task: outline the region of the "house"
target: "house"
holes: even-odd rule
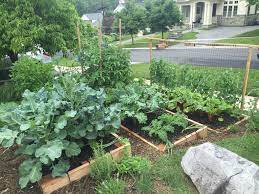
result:
[[[114,11],[114,14],[121,12],[125,7],[126,1],[124,0],[119,0],[119,2],[117,6]],[[144,4],[144,0],[136,0],[136,3],[139,5],[143,5]]]
[[[99,22],[99,20],[102,27],[103,19],[103,13],[101,12],[99,13],[91,13],[85,14],[82,16],[82,20],[91,24],[95,27],[98,27]]]
[[[199,24],[205,26],[217,25],[220,26],[239,26],[252,25],[256,24],[258,15],[257,13],[256,6],[249,6],[245,0],[200,0],[202,1],[196,0],[176,0],[179,7],[183,16],[183,22],[187,24],[193,24],[191,23]]]

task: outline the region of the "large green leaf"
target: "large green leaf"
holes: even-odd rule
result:
[[[70,167],[70,165],[68,161],[60,160],[57,164],[53,166],[52,175],[52,177],[59,177],[64,176],[69,169]]]
[[[22,187],[20,188],[25,188],[29,182],[35,183],[36,182],[40,180],[42,176],[42,166],[41,162],[33,160],[26,160],[20,165],[19,170],[19,176],[20,174],[19,185]]]
[[[41,146],[40,148],[36,150],[35,155],[38,159],[39,158],[42,163],[47,164],[50,162],[48,161],[54,161],[56,159],[60,158],[62,154],[62,152],[64,148],[62,141],[58,140],[48,142],[46,145]]]
[[[78,144],[74,142],[72,142],[66,147],[65,152],[67,157],[69,157],[76,156],[80,154],[81,150]]]
[[[13,131],[9,129],[4,127],[5,128],[1,128],[0,131],[0,144],[1,144],[5,147],[11,147],[14,143],[16,137],[17,139],[18,133],[17,131]]]

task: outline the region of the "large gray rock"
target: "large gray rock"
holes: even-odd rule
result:
[[[226,149],[220,147],[211,143],[204,143],[204,144],[194,147],[189,148],[187,152],[182,159],[181,164],[184,171],[191,179],[201,194],[259,194],[259,167],[254,163],[249,161]],[[253,150],[256,152],[259,154],[259,150]]]

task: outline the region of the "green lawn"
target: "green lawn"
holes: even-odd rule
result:
[[[216,42],[221,43],[238,44],[244,44],[259,45],[259,29],[255,30],[248,32],[240,34],[236,36],[231,39],[223,39]]]
[[[187,40],[196,39],[197,38],[196,35],[200,33],[196,32],[186,32],[188,33],[184,33],[182,37],[181,37],[176,40]]]
[[[259,96],[258,92],[259,86],[259,70],[251,70],[250,73],[248,83],[247,93],[250,95]],[[148,79],[150,78],[150,74],[149,67],[150,69],[150,64],[134,64],[133,66],[132,64],[133,77],[138,78],[143,78]],[[221,71],[225,69],[223,68],[203,67],[194,66],[192,67],[195,68],[209,68],[214,71]],[[242,71],[241,72],[243,77],[245,70],[243,69],[233,69],[238,72]]]
[[[174,150],[172,155],[166,155],[159,159],[155,164],[153,173],[155,177],[161,179],[172,188],[173,192],[178,194],[183,193],[194,194],[198,193],[195,188],[191,182],[184,173],[181,167],[180,163],[182,158],[186,151],[186,149],[181,149],[179,150]],[[242,137],[228,138],[218,142],[216,144],[223,147],[228,149],[249,160],[259,165],[259,155],[257,151],[259,150],[259,134],[259,133],[246,135]]]

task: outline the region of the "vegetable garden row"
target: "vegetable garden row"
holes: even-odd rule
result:
[[[216,89],[204,84],[196,88],[195,79],[192,87],[188,87],[188,84],[183,84],[178,80],[177,84],[173,84],[176,77],[168,84],[169,75],[160,71],[167,66],[161,66],[162,62],[153,62],[151,69],[152,76],[151,84],[147,84],[144,80],[131,81],[128,56],[125,52],[118,49],[108,47],[104,52],[102,60],[98,62],[98,57],[94,58],[94,62],[89,61],[91,53],[82,54],[81,63],[87,63],[86,74],[81,75],[75,74],[68,74],[56,76],[43,87],[35,88],[31,80],[32,91],[26,90],[23,94],[21,100],[18,104],[14,103],[1,109],[0,121],[0,142],[3,147],[8,148],[17,146],[16,154],[23,156],[25,159],[19,167],[19,184],[21,188],[27,188],[29,184],[38,182],[44,193],[50,193],[67,185],[87,175],[97,178],[98,174],[97,164],[109,159],[118,161],[131,156],[131,148],[129,142],[119,135],[126,131],[158,151],[164,152],[176,145],[180,145],[198,138],[203,138],[207,136],[207,130],[215,130],[222,131],[235,126],[237,122],[248,119],[238,107],[239,95],[233,88],[239,83],[224,74],[224,82],[232,83],[231,88],[218,84]],[[15,77],[23,85],[30,90],[30,85],[24,83],[26,79],[21,81],[20,75]],[[188,69],[175,70],[179,75]],[[185,75],[186,79],[192,79],[194,75],[189,77]],[[20,61],[13,67],[18,68]],[[27,63],[34,64],[25,59]],[[35,63],[35,68],[39,64]]]

